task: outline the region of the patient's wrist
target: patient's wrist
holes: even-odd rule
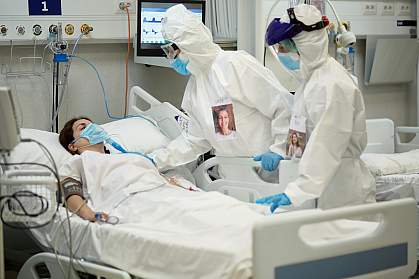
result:
[[[85,206],[79,211],[78,215],[82,218],[86,220],[88,220],[94,222],[96,220],[95,217],[95,212],[88,207],[89,206]]]

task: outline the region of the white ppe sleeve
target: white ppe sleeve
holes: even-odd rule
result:
[[[353,119],[354,111],[353,102],[346,97],[344,87],[334,82],[334,84],[314,88],[315,92],[306,92],[310,97],[309,101],[306,98],[306,105],[309,119],[314,123],[315,127],[309,139],[302,158],[299,165],[299,177],[294,181],[288,184],[285,192],[289,197],[293,205],[298,206],[302,205],[306,201],[320,197],[324,190],[329,185],[336,173],[340,165],[345,152],[348,148],[353,128]],[[321,104],[318,100],[322,100],[326,103]]]
[[[271,134],[275,142],[270,147],[271,151],[279,154],[284,157],[286,153],[286,143],[288,134],[291,115],[291,108],[293,100],[292,94],[282,86],[271,71],[259,63],[255,58],[244,52],[242,52],[243,59],[233,61],[234,71],[239,84],[241,85],[240,92],[243,96],[247,105],[256,109],[266,117],[271,120]],[[245,65],[240,65],[242,63]]]
[[[160,170],[174,167],[189,163],[196,159],[200,155],[205,153],[211,150],[212,146],[203,136],[202,130],[199,124],[191,114],[190,117],[190,123],[188,133],[183,133],[175,139],[173,140],[164,148],[159,149],[149,154],[149,155],[155,162]]]

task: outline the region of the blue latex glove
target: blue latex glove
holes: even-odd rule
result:
[[[267,171],[272,171],[276,170],[279,164],[280,160],[281,160],[285,159],[280,155],[276,153],[270,151],[256,156],[254,157],[253,158],[254,161],[261,161],[262,168]]]
[[[270,209],[272,213],[280,206],[286,206],[291,204],[291,202],[288,196],[284,193],[279,193],[281,194],[278,194],[262,198],[256,200],[256,203],[259,204],[271,205]]]

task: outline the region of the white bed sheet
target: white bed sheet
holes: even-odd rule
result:
[[[121,220],[122,224],[114,226],[106,224],[101,225],[85,221],[75,216],[71,219],[74,252],[76,257],[111,265],[143,278],[184,278],[251,278],[251,268],[252,228],[254,222],[266,217],[258,213],[247,204],[216,192],[193,192],[170,186],[165,186],[148,192],[139,193],[132,196],[110,214],[120,216],[130,216]],[[67,225],[61,226],[59,219],[65,218],[65,213],[62,208],[59,215],[52,224],[44,228],[33,230],[35,237],[45,246],[57,245],[60,254],[68,255],[68,249],[65,245],[63,227],[67,233]]]
[[[376,181],[376,197],[378,201],[386,201],[390,200],[410,197],[414,198],[419,202],[419,174],[392,174],[394,175],[377,176],[375,177]]]
[[[371,172],[375,176],[380,176],[396,174],[402,174],[419,173],[419,149],[415,149],[407,152],[399,153],[386,154],[366,153],[362,154],[361,158],[366,164]]]

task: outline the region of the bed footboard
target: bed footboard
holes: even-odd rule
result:
[[[399,200],[327,210],[308,210],[277,215],[256,224],[253,231],[253,278],[257,279],[282,278],[346,278],[350,277],[363,278],[408,278],[416,271],[416,202],[411,198]],[[354,219],[370,216],[377,214],[381,217],[377,222],[358,221]]]

